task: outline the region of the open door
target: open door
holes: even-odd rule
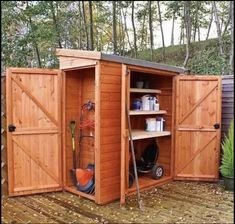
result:
[[[214,76],[182,76],[175,77],[176,85],[176,113],[175,122],[176,126],[175,135],[175,162],[174,167],[175,179],[182,180],[197,180],[214,181],[218,180],[219,174],[219,163],[220,143],[221,107],[221,82],[220,77]]]
[[[8,126],[7,139],[8,175],[9,195],[11,196],[53,191],[62,189],[61,151],[61,70],[13,68],[9,68],[7,71],[7,126]]]

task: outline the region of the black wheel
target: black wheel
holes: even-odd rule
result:
[[[164,170],[162,166],[160,166],[154,165],[152,169],[152,177],[155,179],[159,179],[163,176],[164,172]]]

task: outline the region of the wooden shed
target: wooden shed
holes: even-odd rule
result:
[[[157,141],[159,148],[159,154],[158,163],[164,167],[164,176],[158,180],[152,179],[148,174],[139,176],[140,189],[144,189],[166,183],[175,179],[180,180],[193,180],[218,181],[221,110],[221,84],[220,77],[214,76],[199,76],[187,75],[188,71],[182,68],[106,54],[100,52],[58,49],[57,54],[59,58],[60,69],[14,68],[7,68],[7,124],[9,128],[7,135],[8,151],[8,169],[9,195],[13,196],[65,190],[92,200],[99,204],[104,204],[119,199],[123,204],[127,195],[136,192],[135,184],[129,188],[129,140],[127,120],[125,108],[128,104],[132,127],[132,132],[137,158],[141,155],[143,148],[151,141]],[[83,169],[90,163],[95,164],[95,194],[89,194],[79,191],[73,186],[70,175],[70,170],[72,166],[72,144],[69,123],[72,119],[78,121],[81,114],[81,106],[88,101],[95,102],[95,111],[90,116],[95,120],[94,138],[87,138],[81,144],[80,165]],[[132,110],[133,99],[147,94],[154,94],[159,98],[160,110],[156,111],[138,111]],[[165,121],[165,129],[161,131],[149,132],[145,131],[145,118],[162,116]],[[147,86],[139,89],[135,86],[138,80],[143,80]],[[79,134],[76,134],[76,146],[78,147]],[[78,125],[75,133],[79,133]]]

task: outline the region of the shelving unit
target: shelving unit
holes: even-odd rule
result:
[[[136,153],[136,159],[139,160],[144,150],[152,141],[156,141],[159,147],[159,157],[157,161],[157,165],[162,165],[164,169],[164,174],[161,178],[157,180],[152,178],[151,172],[144,174],[138,175],[140,190],[146,189],[146,188],[162,184],[172,179],[171,166],[172,153],[171,149],[172,145],[171,140],[172,130],[171,126],[172,122],[171,118],[172,112],[172,84],[169,78],[162,81],[162,77],[149,73],[140,73],[132,71],[126,78],[126,96],[125,101],[129,108],[129,114],[131,123],[131,127],[132,139],[134,144],[134,148]],[[135,98],[140,98],[147,94],[152,96],[156,96],[159,100],[161,110],[157,111],[149,110],[132,110],[131,106]],[[166,125],[164,131],[159,132],[155,131],[153,132],[145,131],[145,122],[146,118],[154,118],[159,116],[162,117],[166,120]],[[129,157],[129,143],[130,139],[129,136],[126,140],[125,144],[127,148],[125,151],[125,175],[126,183],[125,194],[128,195],[132,194],[136,192],[136,186],[134,181],[133,186],[129,188],[129,172],[131,165]],[[150,88],[147,89],[133,88],[138,78],[148,80],[150,84]],[[127,123],[124,127],[128,128]]]
[[[146,89],[134,88],[130,88],[130,92],[133,93],[153,93],[160,94],[161,92],[161,90],[155,89]]]
[[[137,110],[130,110],[129,113],[131,115],[153,115],[162,114],[166,114],[167,112],[166,110],[152,111]]]
[[[154,138],[166,136],[170,136],[171,135],[170,131],[154,132],[150,132],[142,130],[141,130],[136,129],[132,130],[132,139],[134,140],[145,139],[150,138]]]

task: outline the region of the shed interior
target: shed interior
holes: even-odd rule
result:
[[[127,81],[127,100],[129,97],[129,105],[132,134],[136,156],[136,160],[140,160],[143,151],[151,142],[156,141],[159,148],[159,155],[157,160],[157,164],[163,166],[164,174],[161,178],[157,180],[152,178],[151,173],[139,174],[139,183],[140,189],[142,189],[162,183],[172,178],[173,157],[172,134],[172,130],[173,99],[173,76],[169,76],[158,74],[154,74],[137,71],[131,71],[129,83]],[[133,110],[133,100],[147,94],[158,98],[160,106],[160,110],[158,112],[154,111],[141,111],[140,115],[137,111]],[[146,118],[156,118],[161,116],[165,121],[165,126],[163,132],[149,132],[145,131],[146,125]],[[128,194],[136,191],[136,186],[135,182],[129,189],[129,170],[131,166],[131,161],[128,156],[125,157],[129,159],[126,162],[127,171],[126,174],[126,190]],[[136,88],[136,81],[142,81],[148,84],[141,89]],[[129,151],[130,149],[130,143],[129,145]]]
[[[80,69],[67,71],[64,72],[64,85],[65,90],[64,103],[65,110],[64,119],[64,134],[65,132],[64,141],[64,169],[64,185],[66,189],[75,193],[89,198],[95,200],[95,196],[93,193],[92,195],[81,192],[77,190],[72,181],[70,174],[70,170],[73,166],[72,140],[71,137],[70,123],[72,120],[76,121],[75,138],[76,154],[76,158],[77,168],[85,169],[88,164],[95,164],[95,153],[94,149],[95,141],[95,129],[88,127],[82,128],[82,136],[87,136],[82,138],[79,145],[79,141],[81,134],[81,126],[80,118],[82,111],[82,106],[89,101],[95,103],[95,67],[94,67]],[[86,120],[94,121],[95,115],[95,111],[83,111],[83,119]]]

